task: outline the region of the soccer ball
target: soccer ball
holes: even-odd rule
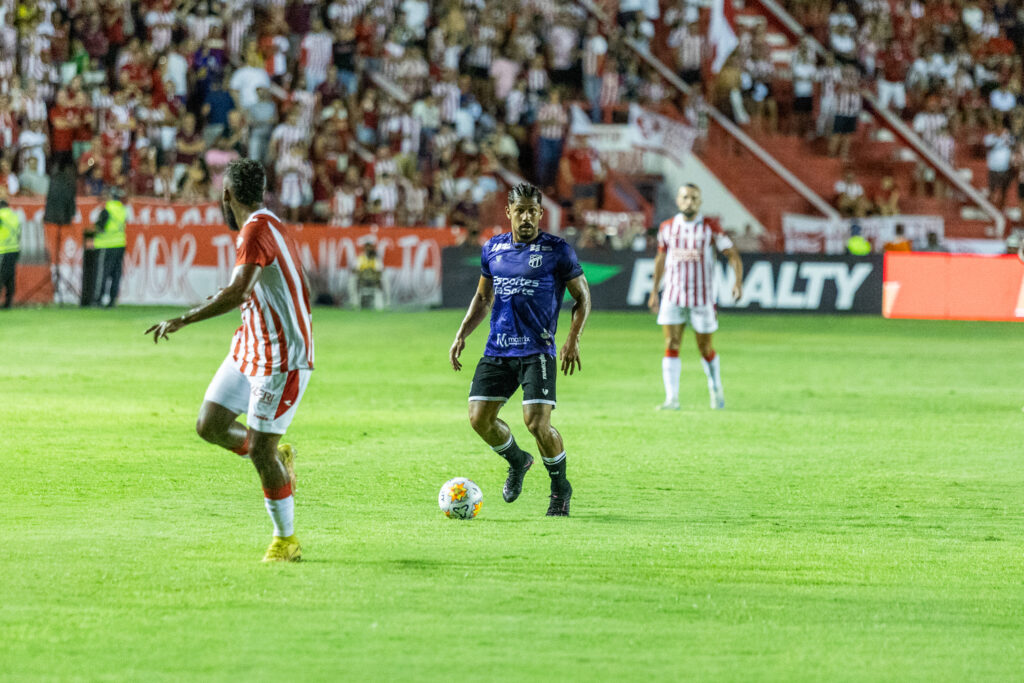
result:
[[[469,479],[462,477],[457,477],[448,481],[441,487],[438,498],[439,506],[442,512],[449,518],[472,519],[479,514],[482,504],[482,492],[479,486]]]

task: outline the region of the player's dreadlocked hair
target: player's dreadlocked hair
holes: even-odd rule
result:
[[[264,168],[260,162],[250,159],[238,159],[230,163],[227,168],[227,176],[230,182],[231,192],[237,201],[246,206],[257,206],[262,203],[265,188],[266,178]]]
[[[510,189],[507,196],[509,204],[513,204],[520,199],[531,199],[541,204],[542,196],[538,188],[528,183],[520,183]]]

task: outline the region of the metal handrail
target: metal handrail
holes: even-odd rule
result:
[[[998,209],[970,183],[963,179],[950,164],[940,157],[908,126],[899,117],[880,105],[873,92],[866,88],[861,88],[860,94],[865,101],[869,103],[871,112],[897,133],[923,159],[934,169],[987,214],[994,222],[1000,238],[1005,235],[1006,219],[1002,212]],[[816,54],[823,56],[829,52],[783,7],[773,0],[753,0],[777,20],[791,33],[791,37],[805,41]]]
[[[811,189],[741,129],[712,106],[702,103],[703,110],[720,126],[821,213],[831,220],[841,220],[840,214],[819,195]],[[626,44],[652,67],[656,69],[665,80],[682,93],[689,95],[692,89],[644,46],[635,41],[627,40]]]

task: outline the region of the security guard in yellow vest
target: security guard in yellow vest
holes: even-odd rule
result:
[[[126,242],[127,207],[122,203],[123,193],[119,188],[112,188],[109,197],[96,221],[93,245],[99,252],[99,262],[97,268],[100,274],[96,297],[92,300],[96,304],[102,304],[105,294],[107,298],[106,307],[113,307],[118,297]]]
[[[847,250],[850,255],[862,256],[869,255],[872,251],[872,245],[861,233],[861,229],[859,225],[853,224],[850,231],[850,236],[847,242]]]
[[[351,292],[353,304],[356,308],[381,310],[387,306],[388,295],[387,282],[384,276],[383,264],[376,250],[376,246],[372,241],[368,240],[362,243],[363,250],[358,258],[353,277],[349,279],[354,285]]]
[[[0,291],[6,292],[2,308],[10,308],[13,302],[15,287],[16,266],[20,253],[20,236],[21,232],[20,219],[17,213],[11,209],[5,200],[0,199]]]

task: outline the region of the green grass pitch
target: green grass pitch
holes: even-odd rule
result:
[[[226,352],[235,314],[189,327],[157,347],[141,333],[170,309],[117,310],[22,310],[0,314],[0,427],[5,451],[0,501],[0,680],[166,680],[1020,680],[1024,665],[1024,483],[1021,326],[850,318],[725,316],[715,342],[721,355],[728,410],[712,413],[692,336],[684,336],[682,412],[658,413],[662,339],[651,315],[595,313],[583,339],[583,373],[560,381],[554,422],[564,435],[575,492],[571,519],[545,519],[548,483],[543,468],[534,467],[516,504],[501,501],[502,464],[473,433],[466,418],[467,387],[486,335],[482,327],[470,338],[461,375],[448,368],[447,351],[462,313],[375,314],[316,310],[317,369],[288,437],[298,448],[297,528],[307,561],[286,567],[259,564],[271,531],[255,472],[247,462],[200,441],[192,428],[205,388]],[[482,516],[473,522],[447,521],[435,506],[438,487],[451,476],[472,477],[485,490]],[[522,445],[530,444],[516,396],[502,412]]]

